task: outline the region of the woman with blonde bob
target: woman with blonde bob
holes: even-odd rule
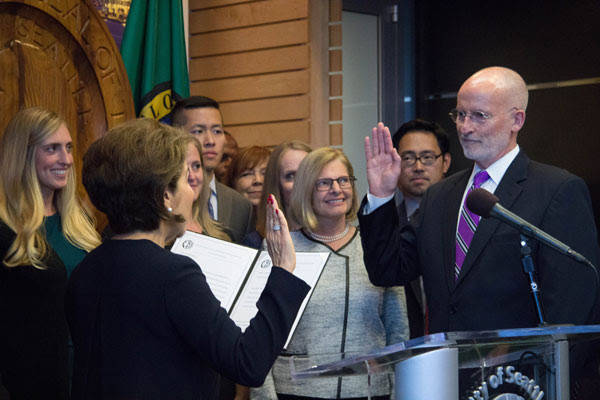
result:
[[[0,332],[0,371],[3,383],[13,398],[40,399],[68,399],[68,331],[64,311],[64,294],[68,276],[85,255],[100,243],[92,218],[82,207],[76,196],[76,179],[73,167],[72,140],[64,120],[54,113],[42,108],[28,108],[17,113],[8,124],[0,141],[0,255],[2,262],[0,269],[0,317],[2,321]]]
[[[114,236],[89,253],[72,274],[66,293],[65,308],[75,348],[75,359],[72,399],[217,399],[219,373],[240,384],[251,386],[260,385],[283,346],[299,307],[308,291],[308,285],[291,273],[295,267],[295,254],[285,219],[273,199],[269,201],[267,244],[274,266],[257,304],[258,312],[244,332],[231,320],[211,291],[199,266],[192,259],[167,251],[164,244],[182,235],[191,219],[195,193],[190,185],[187,151],[195,139],[181,130],[147,119],[139,119],[117,126],[91,145],[84,157],[83,182],[93,204],[107,215]]]
[[[330,252],[329,258],[288,347],[285,353],[307,355],[345,353],[361,353],[408,339],[409,335],[403,287],[387,288],[376,287],[370,283],[364,264],[360,233],[352,223],[358,210],[352,166],[342,150],[330,148],[320,148],[308,154],[301,163],[296,174],[290,203],[292,216],[301,225],[301,230],[291,233],[295,249],[304,252]],[[324,378],[310,382],[292,381],[290,373],[289,356],[281,355],[276,361],[264,386],[252,392],[252,399],[366,399],[368,394],[367,376],[356,376],[337,378]],[[392,389],[389,377],[384,374],[371,375],[370,389],[374,399],[388,399]]]

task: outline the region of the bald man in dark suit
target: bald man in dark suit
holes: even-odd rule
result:
[[[517,145],[517,135],[524,123],[528,97],[525,82],[517,73],[506,68],[492,67],[477,72],[462,85],[458,93],[456,108],[451,114],[456,123],[459,137],[465,156],[475,162],[472,169],[460,172],[430,187],[424,196],[412,224],[403,226],[391,224],[397,217],[392,197],[401,168],[400,157],[393,148],[388,129],[380,123],[373,133],[373,140],[366,139],[367,171],[369,186],[368,200],[363,203],[360,219],[366,265],[373,283],[380,285],[402,284],[422,274],[429,310],[431,332],[533,327],[539,322],[529,289],[529,283],[521,268],[519,231],[494,219],[482,219],[476,227],[469,244],[461,248],[459,235],[464,201],[478,174],[484,171],[487,177],[480,185],[500,198],[500,204],[569,245],[597,266],[599,251],[589,192],[583,180],[561,169],[531,161]],[[537,276],[542,292],[542,300],[548,322],[582,324],[596,322],[595,306],[598,290],[594,271],[546,246],[532,242],[533,260],[538,268]]]

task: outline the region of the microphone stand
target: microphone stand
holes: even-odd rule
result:
[[[528,239],[524,234],[520,234],[521,239],[520,243],[521,247],[521,260],[523,267],[524,272],[529,275],[530,285],[535,305],[538,316],[539,322],[539,326],[545,326],[546,324],[543,314],[542,307],[539,296],[540,291],[538,285],[535,281],[534,277],[535,267],[531,255],[531,249],[528,243]]]

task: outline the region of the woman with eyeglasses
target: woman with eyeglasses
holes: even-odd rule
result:
[[[251,399],[366,399],[368,395],[367,376],[321,378],[309,381],[291,381],[289,364],[291,355],[310,356],[322,354],[349,353],[361,353],[408,339],[409,335],[404,292],[404,287],[386,288],[376,287],[370,283],[364,264],[360,233],[351,222],[356,218],[357,202],[352,165],[341,149],[321,148],[308,154],[301,163],[296,174],[289,210],[302,229],[291,233],[296,251],[309,252],[331,252],[330,256],[288,347],[277,359],[263,387],[251,391]],[[392,388],[389,377],[385,374],[371,376],[371,393],[374,399],[389,399]]]

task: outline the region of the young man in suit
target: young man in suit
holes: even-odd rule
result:
[[[401,158],[402,169],[395,192],[394,199],[398,212],[399,219],[401,224],[406,224],[418,208],[423,195],[428,188],[442,179],[450,167],[451,157],[449,150],[449,139],[443,128],[437,123],[416,118],[401,125],[392,138],[393,145]],[[411,338],[423,336],[426,331],[425,327],[426,303],[422,287],[422,279],[418,277],[405,287],[406,298]]]
[[[194,136],[200,143],[202,147],[202,152],[201,156],[206,173],[205,178],[210,180],[211,194],[208,207],[212,217],[222,223],[228,230],[234,242],[241,243],[245,235],[254,229],[251,203],[236,191],[216,181],[214,171],[221,161],[224,152],[225,138],[222,115],[217,102],[210,98],[202,96],[193,96],[177,102],[172,113],[173,125],[181,127]]]
[[[391,201],[402,167],[401,158],[393,148],[388,128],[381,123],[373,130],[373,140],[365,139],[369,192],[359,215],[366,265],[373,283],[386,286],[404,284],[422,274],[429,313],[429,332],[501,329],[506,328],[535,327],[539,323],[527,280],[522,270],[520,255],[520,237],[517,230],[497,220],[486,218],[473,222],[463,203],[471,187],[479,186],[495,194],[503,206],[567,244],[598,266],[599,251],[589,192],[583,180],[561,169],[531,161],[517,145],[517,136],[525,121],[528,94],[525,82],[515,71],[500,67],[482,69],[466,80],[458,92],[456,109],[451,112],[465,156],[474,161],[474,168],[459,172],[430,187],[421,201],[419,210],[408,225],[400,226],[389,222],[398,220],[397,209]],[[547,322],[583,324],[596,322],[595,307],[598,292],[595,271],[548,247],[532,240],[530,243]],[[465,232],[465,223],[472,233]]]

